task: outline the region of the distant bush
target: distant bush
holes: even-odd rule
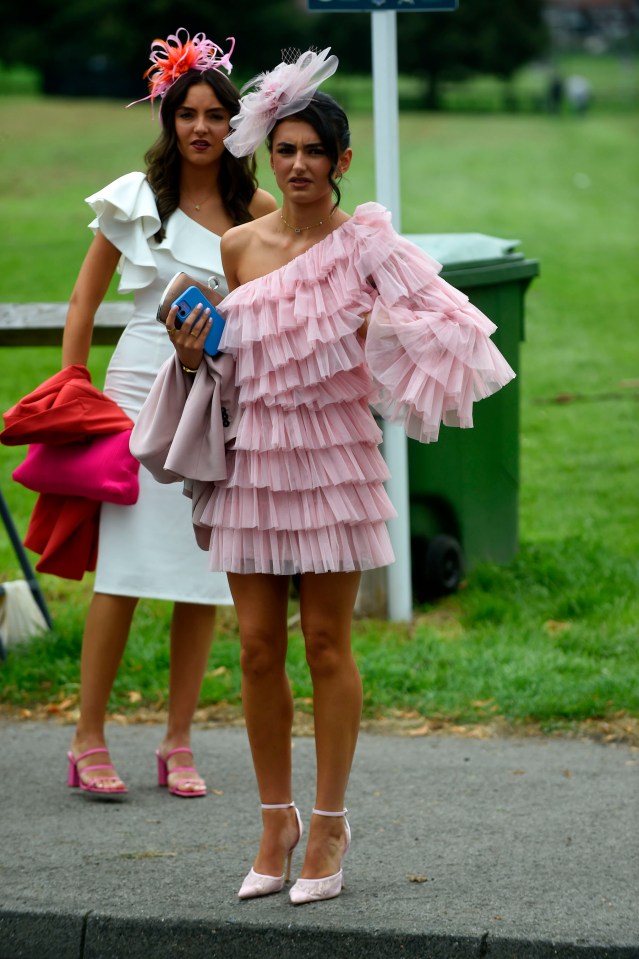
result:
[[[41,78],[37,71],[32,68],[21,66],[7,67],[0,63],[0,95],[33,95],[41,92],[42,85]]]

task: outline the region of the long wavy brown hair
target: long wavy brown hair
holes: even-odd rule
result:
[[[184,101],[191,86],[203,82],[209,85],[223,107],[233,116],[239,111],[239,92],[227,77],[215,69],[204,72],[190,70],[178,79],[163,97],[160,112],[163,132],[145,154],[146,172],[147,179],[154,192],[162,225],[155,237],[159,242],[164,238],[166,221],[179,206],[179,191],[181,156],[179,152],[175,127],[175,114]],[[255,158],[237,158],[225,150],[219,167],[218,186],[224,207],[235,225],[253,220],[249,207],[257,187]]]

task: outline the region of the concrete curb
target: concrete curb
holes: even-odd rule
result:
[[[638,959],[639,946],[587,944],[506,939],[492,936],[487,931],[479,937],[465,937],[383,932],[377,933],[362,929],[341,929],[297,928],[247,925],[230,920],[225,923],[175,920],[167,921],[154,916],[144,919],[128,919],[90,913],[84,917],[37,913],[20,913],[0,911],[0,959],[146,959],[150,956],[192,959],[208,959],[219,956],[228,959],[331,959],[386,959],[397,956],[407,959],[569,959]]]

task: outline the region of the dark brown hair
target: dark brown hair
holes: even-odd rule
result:
[[[157,241],[163,240],[165,223],[179,205],[179,190],[181,158],[178,148],[175,127],[175,114],[184,102],[190,88],[196,84],[205,83],[210,86],[223,108],[233,117],[239,110],[239,92],[227,77],[217,70],[200,71],[190,70],[177,80],[163,97],[160,112],[162,131],[155,143],[150,147],[145,156],[147,179],[154,192],[162,225],[156,236]],[[253,220],[249,207],[257,187],[255,158],[236,158],[225,150],[222,156],[218,179],[218,187],[225,210],[235,225]]]

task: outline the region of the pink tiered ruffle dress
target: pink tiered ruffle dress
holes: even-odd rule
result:
[[[389,474],[378,448],[382,435],[370,408],[405,424],[408,435],[425,443],[437,440],[440,424],[472,427],[472,404],[508,383],[515,374],[489,338],[496,327],[461,294],[438,276],[441,266],[393,230],[388,211],[374,202],[359,206],[351,218],[290,263],[229,293],[220,308],[227,320],[221,348],[235,357],[240,413],[236,439],[227,456],[227,477],[200,496],[193,517],[200,543],[208,539],[210,569],[241,573],[292,573],[364,570],[389,564],[394,558],[385,525],[396,514],[383,486]],[[363,315],[371,311],[366,341],[359,335]],[[191,390],[207,390],[205,377],[198,376]],[[195,434],[210,427],[203,422],[190,424]]]

